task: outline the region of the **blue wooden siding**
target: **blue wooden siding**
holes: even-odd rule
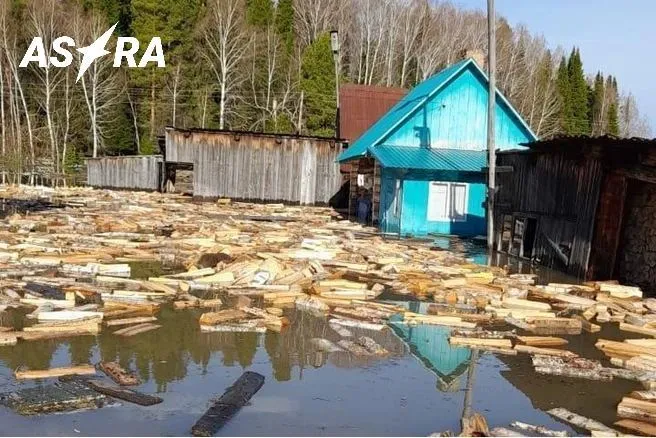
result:
[[[381,180],[381,199],[379,223],[383,232],[405,235],[450,234],[465,236],[473,236],[486,234],[486,221],[484,204],[486,193],[486,187],[483,174],[456,172],[406,172],[382,169]],[[456,222],[448,221],[431,221],[427,220],[428,208],[429,188],[431,181],[438,181],[461,182],[469,184],[468,192],[467,215],[465,220]],[[397,178],[402,181],[400,218],[393,213],[395,188]]]
[[[377,144],[414,147],[425,147],[472,150],[486,150],[487,122],[487,81],[473,68],[466,68],[438,93],[416,110],[413,116],[403,123],[385,138],[380,139]],[[501,149],[517,148],[520,143],[531,141],[535,137],[523,126],[517,122],[510,107],[498,98],[496,109],[496,148]]]

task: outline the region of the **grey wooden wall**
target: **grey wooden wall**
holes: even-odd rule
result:
[[[249,133],[206,131],[181,131],[170,128],[166,130],[166,162],[191,162],[194,166],[194,197],[224,197],[253,200],[296,202],[304,204],[326,203],[339,190],[342,180],[336,157],[341,151],[341,144],[330,139]]]
[[[131,189],[158,190],[160,182],[160,165],[163,161],[163,156],[121,156],[119,157],[106,157],[91,159],[87,159],[87,184],[93,187],[122,188]]]
[[[574,158],[561,153],[542,154],[525,152],[499,154],[497,164],[501,166],[512,166],[513,172],[501,173],[497,176],[496,224],[500,225],[502,221],[501,215],[517,213],[538,219],[538,234],[535,244],[535,250],[539,257],[546,256],[550,249],[545,237],[557,243],[567,243],[571,245],[571,252],[567,272],[580,278],[585,274],[589,260],[595,220],[603,172],[601,162],[593,157],[580,157]]]

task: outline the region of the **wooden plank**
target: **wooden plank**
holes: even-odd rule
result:
[[[570,351],[548,348],[535,347],[527,345],[522,345],[518,344],[514,346],[515,350],[521,353],[526,353],[530,354],[543,355],[563,357],[576,357],[579,356],[575,353]]]
[[[624,419],[614,423],[614,425],[631,431],[639,434],[645,436],[656,436],[656,425],[648,423],[641,421],[628,419]]]
[[[126,325],[140,324],[144,323],[157,321],[157,318],[148,316],[149,317],[137,317],[121,319],[117,319],[105,321],[105,326],[112,327]]]
[[[148,323],[146,323],[128,327],[115,331],[113,334],[126,337],[130,337],[142,333],[157,329],[161,327],[161,325]]]
[[[517,336],[517,340],[523,344],[530,346],[541,347],[550,347],[567,345],[569,343],[566,339],[558,337],[542,336]]]
[[[477,338],[457,337],[451,336],[449,339],[449,343],[452,345],[459,345],[473,347],[478,347],[482,348],[489,347],[504,348],[508,349],[512,348],[512,342],[508,339],[493,339]]]
[[[53,368],[46,370],[15,371],[14,375],[16,379],[20,380],[33,379],[38,379],[58,377],[69,375],[96,375],[96,369],[91,365],[81,365],[79,366]]]

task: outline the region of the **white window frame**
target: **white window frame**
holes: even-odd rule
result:
[[[432,181],[429,183],[427,213],[426,218],[428,221],[443,222],[463,222],[467,221],[469,196],[469,184],[467,183],[440,181]],[[433,192],[433,187],[438,185],[442,186],[446,186],[446,215],[438,215],[436,209],[432,206],[436,205],[437,201],[435,192]],[[464,202],[464,212],[460,215],[455,215],[455,196],[454,198],[455,187],[465,187]]]

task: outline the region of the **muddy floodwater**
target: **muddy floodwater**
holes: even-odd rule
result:
[[[505,426],[517,420],[575,433],[579,432],[549,416],[545,411],[555,407],[562,407],[611,425],[615,419],[615,409],[622,396],[640,387],[637,383],[616,379],[609,383],[534,374],[529,355],[501,356],[448,346],[448,329],[434,326],[398,327],[377,332],[359,329],[352,330],[354,336],[365,333],[391,352],[387,358],[360,358],[341,352],[326,354],[315,350],[309,340],[318,337],[336,341],[341,338],[324,319],[291,309],[285,311],[292,324],[283,333],[201,333],[198,326],[199,310],[176,311],[165,306],[158,317],[163,328],[128,338],[119,338],[106,331],[97,336],[27,342],[9,347],[0,347],[0,393],[50,383],[46,381],[16,382],[12,372],[18,368],[37,369],[114,360],[138,373],[143,383],[134,389],[147,393],[155,393],[165,400],[159,405],[144,407],[122,402],[95,410],[24,417],[0,406],[0,435],[189,435],[191,427],[208,407],[210,401],[219,396],[247,369],[265,375],[265,385],[238,414],[218,434],[235,436],[366,435],[389,436],[422,436],[447,430],[459,433],[461,417],[466,410],[483,413],[490,426]],[[606,360],[594,345],[596,338],[619,339],[620,333],[607,323],[600,333],[568,337],[569,349],[589,358]],[[133,277],[143,277],[161,274],[159,265],[133,266]],[[412,311],[425,311],[426,303],[404,302]],[[477,258],[481,253],[471,248],[463,248]]]

